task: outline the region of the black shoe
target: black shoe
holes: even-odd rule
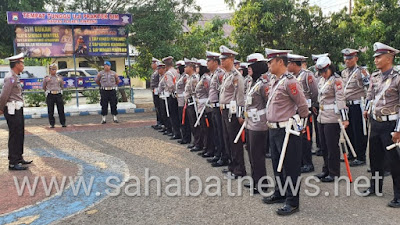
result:
[[[320,180],[325,183],[329,183],[334,182],[335,178],[329,175],[327,176],[320,179]]]
[[[400,200],[395,198],[390,202],[389,201],[388,206],[391,207],[396,208],[400,208]]]
[[[223,160],[218,160],[218,161],[211,164],[212,167],[223,167],[228,165],[228,162]]]
[[[285,205],[277,210],[276,213],[281,216],[287,216],[295,213],[299,211],[299,207],[297,205],[296,207],[285,204]]]
[[[107,121],[103,120],[102,119],[101,124],[105,124],[106,122]]]
[[[178,140],[177,143],[181,144],[182,142],[182,140]]]
[[[247,182],[242,185],[247,188],[251,188],[251,183],[249,182]],[[254,188],[254,185],[253,186]]]
[[[191,145],[187,146],[188,149],[194,148],[196,146],[193,144],[189,144]]]
[[[320,149],[316,151],[315,155],[318,156],[323,156],[322,149],[321,151]]]
[[[196,154],[199,156],[201,156],[207,152],[203,150],[204,151],[202,151]]]
[[[161,130],[162,128],[162,126],[160,125],[155,125],[157,126],[153,129],[157,130]]]
[[[68,126],[66,124],[62,124],[62,128],[63,126],[64,128]]]
[[[55,128],[55,125],[51,125],[50,128]]]
[[[204,158],[209,158],[215,156],[211,153],[206,152],[207,153],[205,153],[201,156]]]
[[[207,158],[207,162],[212,163],[217,162],[220,158],[217,156],[212,157],[214,158],[208,159]]]
[[[272,195],[273,196],[265,197],[261,200],[266,204],[282,203],[284,203],[286,199],[285,197]]]
[[[271,158],[271,154],[270,153],[266,153],[265,156],[265,158]]]
[[[9,165],[9,170],[13,170],[17,171],[26,170],[29,168],[27,167],[25,167],[21,165],[23,164],[19,163],[14,165],[10,164]]]
[[[179,143],[183,145],[184,144],[189,144],[191,142],[183,141],[183,140]]]
[[[27,161],[25,160],[21,160],[19,163],[23,165],[27,165],[32,163],[34,161],[32,160]]]
[[[226,173],[230,172],[229,169],[225,169],[227,168],[221,170],[223,171],[220,171],[224,174],[228,174]]]
[[[362,192],[363,193],[363,197],[368,197],[376,195],[376,193],[374,189],[370,187],[371,188],[369,188]]]
[[[175,135],[171,137],[170,140],[176,140],[181,138],[179,136],[175,136]]]
[[[352,167],[354,167],[361,166],[366,164],[366,162],[365,161],[361,161],[361,160],[356,159],[348,164]]]
[[[315,175],[318,179],[321,179],[329,175],[327,174],[329,173],[322,172],[322,173]]]
[[[161,128],[163,129],[158,130],[158,132],[163,133],[167,130],[165,128]]]
[[[173,135],[173,133],[171,132],[166,134],[168,135],[166,136],[168,136],[172,137]]]
[[[194,147],[189,151],[192,152],[197,152],[202,150],[203,149],[197,146],[196,146]]]
[[[114,123],[119,123],[119,121],[117,120],[113,120]]]
[[[314,172],[314,166],[312,165],[303,165],[305,166],[301,167],[301,173],[305,173]]]
[[[165,130],[163,133],[163,135],[166,135],[170,133],[168,130]]]
[[[368,173],[371,172],[371,168],[368,168],[367,171]]]
[[[260,192],[258,188],[253,188],[253,194],[260,194]],[[263,193],[267,193],[268,189],[269,188],[263,188],[261,189]]]
[[[241,175],[237,175],[233,173],[229,172],[231,173],[226,173],[225,176],[226,179],[232,179],[230,180],[241,178],[242,176]]]

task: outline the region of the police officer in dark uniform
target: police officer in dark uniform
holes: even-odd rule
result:
[[[225,71],[225,74],[223,78],[219,96],[220,108],[222,112],[223,135],[224,137],[226,151],[230,153],[230,162],[228,165],[228,169],[223,171],[228,179],[235,179],[246,175],[246,171],[244,163],[243,143],[240,139],[236,144],[234,141],[239,131],[244,120],[242,116],[244,109],[245,102],[244,89],[244,78],[234,66],[234,58],[238,53],[224,46],[220,46],[220,57],[222,66]]]
[[[288,71],[293,73],[293,74],[299,82],[306,97],[309,110],[312,110],[312,105],[317,104],[318,90],[317,82],[315,82],[315,78],[313,73],[308,70],[302,69],[302,62],[306,60],[306,57],[299,55],[292,54],[288,54],[288,59],[289,63],[288,66]],[[301,172],[304,173],[313,172],[314,168],[312,160],[312,124],[312,113],[308,117],[306,127],[306,134],[302,135],[302,165]]]
[[[363,118],[362,114],[363,110],[361,107],[365,108],[366,87],[369,87],[369,74],[361,67],[357,65],[359,51],[354,49],[347,48],[342,50],[346,67],[341,73],[341,77],[343,78],[344,86],[344,92],[346,97],[347,105],[349,109],[349,126],[347,132],[351,142],[353,145],[357,155],[357,158],[350,162],[350,166],[360,166],[366,163],[367,130],[366,122]],[[353,156],[348,158],[353,159]]]
[[[266,106],[269,89],[269,79],[266,73],[268,68],[263,55],[259,53],[254,53],[246,57],[250,67],[253,72],[251,76],[252,80],[250,85],[248,86],[246,95],[245,116],[246,134],[247,132],[246,141],[251,169],[251,174],[254,184],[245,185],[246,187],[253,188],[254,193],[259,193],[259,182],[262,177],[266,176],[265,153],[265,148],[268,144],[268,139],[266,138],[268,134],[268,129],[266,117]],[[262,183],[266,183],[265,179]]]
[[[5,76],[4,81],[3,89],[0,98],[0,115],[4,113],[7,123],[9,129],[8,152],[9,166],[9,170],[25,170],[28,168],[22,165],[32,164],[32,161],[25,161],[23,157],[24,133],[24,125],[23,104],[22,89],[18,75],[24,70],[24,55],[22,52],[21,54],[7,58],[9,60],[11,71]]]
[[[391,171],[393,182],[394,199],[388,203],[388,207],[400,208],[400,150],[398,146],[387,152],[386,147],[400,141],[400,121],[399,117],[400,85],[400,71],[393,67],[394,58],[400,51],[382,43],[378,42],[374,44],[375,58],[374,63],[379,70],[371,75],[370,84],[367,95],[368,104],[363,116],[367,117],[368,108],[371,107],[371,115],[369,115],[371,122],[371,131],[369,140],[370,144],[370,163],[372,175],[377,178],[371,180],[371,186],[363,193],[367,196],[375,195],[376,192],[382,193],[383,180],[384,174],[385,154],[389,154]],[[375,183],[378,178],[378,184]]]
[[[104,70],[99,72],[97,76],[95,81],[100,87],[100,93],[101,97],[100,104],[102,107],[101,113],[102,117],[102,124],[106,124],[106,116],[108,113],[108,105],[110,102],[111,114],[113,115],[113,119],[114,123],[118,123],[117,114],[118,114],[117,109],[117,105],[118,101],[116,93],[118,84],[120,83],[118,75],[115,72],[111,70],[111,63],[108,61],[104,61]]]
[[[54,106],[56,103],[60,122],[62,126],[62,127],[66,127],[66,120],[64,110],[64,103],[63,99],[62,92],[64,86],[64,82],[62,77],[56,74],[57,69],[57,65],[55,64],[51,64],[49,70],[50,68],[50,75],[46,76],[43,81],[43,88],[46,94],[46,102],[47,104],[49,121],[51,128],[54,128],[55,123],[54,112]]]
[[[271,84],[268,96],[267,109],[267,122],[269,129],[270,150],[275,177],[279,177],[283,185],[287,179],[291,179],[294,185],[297,183],[301,170],[301,151],[298,150],[298,147],[301,143],[301,137],[289,133],[288,139],[285,138],[287,128],[298,132],[302,132],[304,128],[304,119],[308,116],[309,110],[308,111],[307,101],[298,81],[293,75],[288,74],[287,67],[288,61],[287,54],[292,51],[286,50],[282,50],[266,49],[266,53],[267,57],[270,61],[270,72],[275,75],[275,79],[271,79]],[[292,214],[299,211],[299,192],[294,193],[289,188],[284,195],[281,195],[278,184],[275,184],[275,193],[269,197],[264,197],[263,202],[267,204],[280,203],[285,202],[284,206],[276,210],[277,214],[283,216]],[[285,141],[287,141],[286,153],[284,157],[282,171],[278,172],[278,164]],[[292,120],[294,117],[294,124],[289,124]],[[296,116],[296,108],[298,114]]]
[[[182,60],[176,62],[177,70],[179,74],[179,75],[176,80],[176,95],[178,103],[178,112],[180,127],[181,135],[182,139],[177,141],[178,143],[183,144],[189,144],[191,141],[191,132],[190,127],[187,110],[187,105],[185,102],[185,96],[184,94],[186,83],[189,77],[185,72],[185,62]]]
[[[152,62],[151,66],[153,70],[153,72],[151,76],[150,85],[151,90],[152,88],[152,93],[154,106],[156,111],[156,115],[157,123],[156,125],[152,125],[152,128],[158,130],[162,129],[162,126],[160,112],[160,103],[158,89],[159,79],[160,77],[157,70],[157,62],[160,61],[155,58],[152,58]]]
[[[216,150],[212,159],[206,160],[211,163],[211,166],[216,167],[220,167],[228,165],[229,156],[225,149],[225,145],[223,135],[222,120],[219,101],[220,89],[225,72],[220,66],[220,54],[218,53],[208,51],[206,52],[207,62],[207,67],[210,71],[210,75],[211,77],[209,94],[210,104],[212,108],[213,125],[214,133],[214,142],[216,146]]]
[[[341,130],[337,119],[341,119],[344,127],[346,128],[349,124],[344,92],[344,84],[340,76],[335,73],[335,67],[327,56],[318,58],[316,65],[316,68],[321,77],[319,85],[319,93],[318,98],[319,106],[318,121],[320,142],[324,160],[324,164],[322,169],[322,173],[315,175],[323,182],[333,182],[335,178],[340,176],[340,156],[339,141]]]

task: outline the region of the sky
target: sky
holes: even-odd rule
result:
[[[230,10],[224,2],[224,0],[196,0],[197,4],[202,8],[201,12],[208,13],[224,13],[233,12],[233,10]],[[311,0],[309,1],[310,5],[317,5],[321,7],[324,13],[325,14],[329,14],[330,12],[334,12],[338,11],[344,7],[349,5],[349,0]],[[236,0],[237,2],[240,0]]]

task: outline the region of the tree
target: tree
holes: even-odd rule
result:
[[[132,25],[128,26],[130,34],[129,41],[132,45],[136,46],[139,52],[137,59],[136,59],[140,64],[133,66],[137,70],[130,75],[139,76],[143,78],[149,78],[151,71],[150,65],[152,56],[159,59],[170,55],[179,58],[182,56],[180,49],[176,42],[183,33],[183,26],[186,21],[189,26],[200,17],[198,13],[189,13],[189,11],[195,10],[195,11],[200,9],[194,4],[195,0],[157,0],[143,1],[139,0],[138,3],[130,7],[128,11],[135,18]],[[136,73],[140,71],[140,74]]]
[[[204,28],[199,25],[192,25],[190,31],[185,33],[178,39],[176,43],[180,48],[180,58],[186,57],[189,58],[193,57],[198,58],[205,58],[205,51],[213,51],[218,52],[221,45],[229,45],[229,41],[228,37],[224,37],[224,33],[223,26],[228,22],[218,17],[212,20],[212,21],[205,23]]]
[[[0,57],[3,58],[7,57],[13,54],[14,51],[13,46],[13,40],[15,36],[14,26],[7,24],[6,13],[8,11],[33,11],[35,12],[40,11],[44,11],[45,0],[24,0],[22,5],[20,1],[10,0],[2,0],[0,3],[0,33],[3,35],[0,35]]]

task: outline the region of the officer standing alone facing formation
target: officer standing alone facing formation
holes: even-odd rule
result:
[[[369,140],[370,144],[370,163],[372,176],[376,177],[375,179],[371,179],[371,186],[363,193],[367,196],[375,195],[377,193],[382,193],[385,159],[390,157],[390,165],[393,182],[394,199],[388,203],[388,207],[400,208],[400,151],[399,146],[387,152],[386,147],[394,143],[400,143],[400,121],[399,116],[400,110],[399,105],[400,97],[400,73],[397,68],[393,68],[394,58],[400,51],[382,43],[378,42],[374,44],[375,58],[374,62],[379,71],[375,72],[371,75],[371,80],[367,95],[368,104],[363,116],[367,117],[368,108],[372,106],[371,113],[371,132]],[[385,154],[389,154],[389,157],[385,157]],[[374,182],[378,179],[378,185]],[[394,132],[392,137],[391,132]],[[370,101],[373,101],[371,105]]]
[[[209,93],[210,105],[212,108],[212,112],[214,135],[214,142],[216,146],[216,150],[212,159],[208,159],[207,161],[210,162],[212,167],[218,167],[227,166],[229,157],[226,149],[223,136],[222,119],[219,101],[220,89],[225,71],[220,68],[220,54],[218,53],[206,51],[207,62],[207,66],[210,71],[211,78],[210,85]]]
[[[28,168],[22,165],[32,164],[32,161],[26,161],[23,159],[24,131],[23,99],[22,94],[22,89],[18,75],[24,70],[24,55],[22,52],[21,54],[7,58],[9,60],[11,71],[4,77],[4,83],[0,98],[0,115],[4,113],[7,123],[9,129],[8,150],[9,170],[25,170]]]
[[[298,55],[292,54],[288,54],[288,59],[289,63],[288,66],[288,71],[293,73],[296,78],[300,84],[307,100],[308,107],[311,113],[312,105],[315,105],[317,102],[318,92],[318,88],[314,75],[311,71],[306,70],[302,68],[302,62],[306,60],[306,57]],[[302,135],[302,165],[301,172],[303,173],[314,172],[314,166],[312,160],[312,113],[308,117],[306,130],[306,134]]]
[[[64,110],[64,104],[62,92],[64,86],[64,82],[62,77],[56,74],[57,68],[57,64],[51,64],[49,70],[50,68],[50,75],[46,76],[43,81],[43,88],[46,94],[46,100],[48,112],[49,122],[52,129],[55,125],[54,110],[54,105],[56,104],[60,122],[62,127],[66,127],[66,120]]]
[[[344,92],[344,84],[341,78],[336,72],[335,67],[332,63],[329,57],[321,57],[317,60],[316,67],[321,77],[319,85],[319,96],[318,94],[319,106],[318,121],[320,142],[324,160],[324,165],[321,173],[315,176],[323,182],[333,182],[335,178],[340,176],[340,156],[339,141],[341,130],[338,121],[339,117],[341,119],[344,127],[346,128],[349,124]]]
[[[268,69],[266,61],[261,53],[255,53],[248,56],[247,59],[249,66],[253,72],[251,78],[252,78],[251,83],[248,87],[246,95],[245,106],[245,116],[246,130],[247,134],[246,139],[247,148],[251,167],[251,173],[253,184],[244,185],[247,187],[253,188],[254,193],[259,193],[259,180],[266,175],[265,157],[265,147],[268,146],[268,138],[267,140],[268,129],[266,115],[266,106],[269,89],[269,79],[266,73]],[[266,183],[265,179],[263,183]]]
[[[153,70],[153,72],[151,76],[150,87],[152,90],[153,101],[156,113],[157,124],[156,125],[152,125],[152,128],[158,130],[162,129],[162,125],[160,113],[160,102],[158,90],[159,79],[160,77],[157,70],[157,62],[160,61],[155,58],[152,58],[152,62],[151,67]]]
[[[266,49],[266,53],[267,57],[270,61],[270,72],[276,77],[271,80],[271,84],[268,96],[267,109],[267,122],[269,129],[270,150],[275,177],[280,177],[280,181],[283,185],[287,179],[291,179],[292,183],[296,184],[300,175],[301,169],[301,151],[297,150],[301,143],[301,138],[295,135],[289,133],[289,137],[285,156],[283,163],[282,171],[278,173],[278,165],[285,140],[286,132],[286,128],[292,129],[299,132],[303,130],[304,126],[301,122],[300,118],[305,119],[309,113],[306,99],[299,83],[293,75],[288,74],[287,67],[288,63],[287,54],[292,50],[280,50]],[[284,195],[281,195],[278,184],[275,184],[275,194],[263,198],[263,202],[267,204],[280,203],[285,202],[284,206],[276,210],[277,214],[283,216],[292,214],[299,211],[299,190],[294,192],[289,188]],[[296,121],[292,124],[288,124],[293,117],[297,117]],[[296,108],[299,115],[296,116]]]
[[[367,132],[366,122],[362,115],[365,105],[364,101],[366,97],[366,90],[369,85],[369,75],[364,69],[357,65],[359,51],[357,50],[347,48],[342,50],[346,67],[341,73],[344,84],[344,91],[348,109],[349,107],[349,126],[347,130],[348,135],[353,145],[357,155],[357,158],[350,162],[350,166],[357,166],[364,165],[366,160]],[[364,107],[362,110],[360,106]]]
[[[104,124],[106,123],[106,116],[108,113],[108,105],[110,102],[111,114],[113,115],[113,119],[114,123],[118,123],[117,114],[118,114],[117,109],[117,105],[118,101],[116,93],[118,84],[120,83],[118,75],[115,72],[111,70],[111,63],[108,61],[104,61],[104,70],[99,72],[97,76],[95,81],[100,87],[100,93],[101,97],[100,104],[102,108],[101,111],[102,119],[101,123]]]
[[[239,177],[246,176],[245,164],[244,163],[243,143],[240,139],[236,144],[234,141],[241,127],[241,125],[244,121],[242,115],[245,103],[244,96],[244,78],[234,66],[234,58],[238,53],[224,46],[220,46],[220,57],[222,66],[225,71],[225,74],[221,86],[219,100],[222,113],[223,135],[224,135],[225,147],[230,152],[230,162],[228,165],[228,170],[223,170],[228,179],[236,179]]]

